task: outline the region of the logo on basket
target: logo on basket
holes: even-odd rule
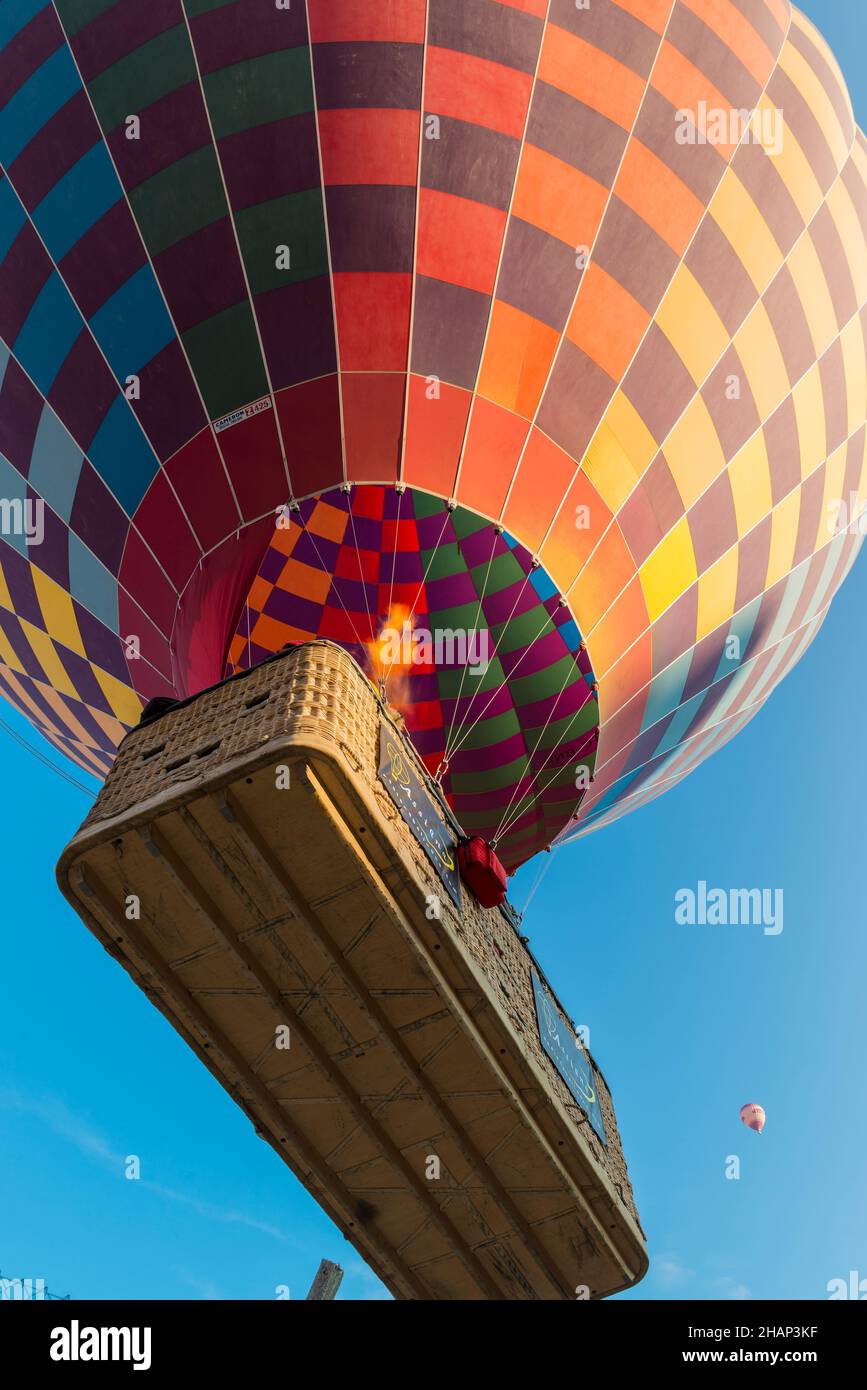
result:
[[[547,1041],[551,1048],[557,1050],[565,1050],[566,1043],[561,1033],[564,1029],[562,1022],[553,1011],[549,1010],[545,1016],[545,1021]],[[589,1079],[589,1074],[585,1072],[575,1072],[572,1078],[574,1082],[574,1090],[578,1092],[578,1097],[588,1104],[595,1104],[597,1099],[595,1090]],[[578,1048],[578,1040],[573,1036],[571,1040]]]
[[[548,992],[534,970],[532,979],[540,1041],[544,1050],[602,1143],[607,1145],[604,1121],[592,1062],[581,1046],[579,1038],[560,1013]]]
[[[461,907],[460,879],[455,858],[456,842],[455,835],[441,807],[437,805],[391,727],[383,721],[380,732],[379,778],[387,788],[405,823],[409,826],[456,906]]]
[[[436,856],[441,864],[449,871],[454,871],[456,866],[454,858],[451,853],[435,840],[428,831],[427,837],[427,841],[432,851]]]
[[[411,782],[402,751],[394,743],[388,742],[387,747],[388,755],[391,761],[390,768],[390,774],[394,781],[406,787],[410,786]]]
[[[394,783],[404,788],[412,788],[412,780],[402,750],[389,740],[386,746],[390,761],[389,774]],[[448,848],[440,843],[436,836],[431,834],[430,828],[425,827],[425,837],[430,849],[444,867],[451,871],[455,870],[455,860]]]

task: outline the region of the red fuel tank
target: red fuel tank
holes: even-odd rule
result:
[[[492,847],[480,835],[470,838],[458,847],[458,860],[462,878],[484,908],[498,907],[505,901],[507,889],[507,873]]]

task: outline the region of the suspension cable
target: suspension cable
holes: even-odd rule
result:
[[[498,830],[496,838],[501,838],[508,834],[516,822],[526,812],[519,808],[512,815],[506,824],[501,826]],[[537,799],[543,797],[548,788],[556,781],[560,774],[560,769],[555,769],[553,774],[538,794]],[[538,769],[521,799],[528,795],[533,783],[547,765],[551,755],[551,753],[544,764]],[[597,726],[589,732],[584,743],[592,742],[597,733]],[[567,727],[567,732],[584,707],[583,704],[580,709],[573,714]],[[580,805],[586,790],[583,788],[576,807]],[[583,752],[583,744],[575,756],[580,757]],[[552,751],[552,754],[558,748],[564,739],[561,739]],[[571,822],[576,812],[572,811],[567,824]]]
[[[478,715],[454,745],[447,753],[445,760],[447,762],[454,757],[470,736],[497,696],[509,683],[536,643],[546,630],[550,621],[550,617],[546,612],[543,624],[527,646],[510,672],[491,693],[490,697]],[[475,691],[472,696],[468,707],[467,716],[474,700],[479,692]],[[506,627],[515,611],[514,607],[506,623]],[[529,575],[525,577],[523,588],[529,579]],[[465,720],[461,724],[460,728],[464,730]],[[514,603],[516,608],[520,594]]]
[[[392,557],[392,571],[387,612],[385,616],[387,617],[391,614],[396,571],[396,561],[398,548],[400,519],[404,489],[402,486],[398,491],[398,498],[397,515],[395,526],[394,539]]]
[[[51,771],[68,783],[92,798],[94,794],[90,789],[73,777],[70,773],[59,767],[15,730],[4,720],[0,717],[0,726],[11,738]]]
[[[451,723],[445,741],[443,756],[440,766],[441,770],[447,767],[449,746],[453,733],[468,668],[469,662],[465,661],[463,668],[459,689],[453,711]],[[498,536],[502,533],[501,528],[494,528],[491,551],[479,600],[475,624],[477,630],[482,611],[483,604],[486,594]],[[468,713],[472,703],[468,707]]]
[[[319,561],[320,567],[325,574],[331,573],[325,564],[312,532],[308,528],[299,503],[290,504],[292,510],[297,511],[302,528],[310,540]],[[329,593],[333,590],[343,610],[351,625],[359,647],[364,648],[364,641],[360,636],[354,620],[344,602],[337,586],[337,575],[332,575],[330,584]]]
[[[562,686],[554,701],[544,725],[528,758],[528,771],[532,769],[532,763],[544,736],[554,717],[555,712],[571,679],[575,677],[586,685],[580,672],[573,663],[570,663]],[[566,740],[568,732],[577,716],[585,706],[588,700],[584,700],[574,713],[566,729],[554,743],[545,761],[533,776],[526,793],[522,793],[522,797],[528,793],[534,782],[548,764],[553,756]],[[495,833],[494,839],[498,840],[503,832],[503,827],[523,779],[518,778],[510,799]]]
[[[361,586],[371,632],[371,641],[375,641],[377,635],[367,596],[367,586],[362,566],[360,549],[358,543],[354,516],[352,510],[352,484],[348,482],[343,485],[347,498],[348,511],[354,542]]]
[[[424,589],[429,574],[437,554],[448,523],[450,513],[447,507],[443,518],[443,524],[438,538],[432,551],[417,591],[411,610],[411,615],[415,615],[415,609]],[[386,683],[396,662],[396,655],[390,662],[384,678]]]

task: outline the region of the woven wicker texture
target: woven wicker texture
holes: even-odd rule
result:
[[[329,642],[296,648],[176,708],[126,738],[101,798],[61,862],[60,882],[86,920],[194,1046],[207,1047],[220,1029],[244,1057],[255,1058],[255,1082],[216,1062],[220,1042],[201,1056],[394,1291],[401,1297],[563,1297],[571,1279],[602,1294],[640,1277],[643,1243],[608,1087],[595,1073],[608,1145],[603,1146],[541,1046],[530,971],[542,972],[504,913],[483,910],[466,889],[458,913],[378,777],[379,732],[384,715],[376,692],[349,655]],[[414,1245],[417,1215],[394,1215],[403,1152],[448,1153],[449,1174],[474,1192],[457,1203],[455,1248],[445,1233]],[[474,1162],[443,1138],[443,1123],[428,1107],[408,1122],[401,1107],[422,1075],[473,1136],[478,1125],[507,1125],[486,1135]],[[290,866],[300,917],[265,875],[253,876],[243,834],[234,838],[226,807],[272,847],[275,863]],[[289,1066],[269,1054],[275,1014],[265,1006],[270,988],[315,1035],[306,1054],[294,1052]],[[268,1106],[271,1095],[334,1162],[333,1188],[303,1156],[303,1143],[284,1148]],[[371,1116],[386,1137],[358,1147],[355,1124],[337,1123],[343,1083],[381,1099]],[[374,990],[380,1025],[347,1006],[345,991],[323,987],[348,961]],[[219,947],[220,922],[231,918],[238,941],[253,942],[253,971],[262,970],[264,999]],[[349,1217],[340,1181],[378,1213],[363,1234]],[[142,894],[142,945],[120,919],[123,895]],[[300,928],[311,912],[326,925],[336,956],[331,962]],[[503,1234],[509,1201],[518,1204],[530,1223],[525,1242]],[[387,1041],[393,1027],[413,1054],[408,1073],[395,1072]],[[292,765],[292,801],[274,792],[274,767]],[[326,833],[315,818],[324,805],[341,806],[341,823]],[[174,877],[190,873],[185,905],[162,871],[175,862]],[[544,1242],[548,1271],[540,1281],[526,1250]],[[389,1241],[411,1241],[406,1270],[391,1261]],[[389,924],[397,910],[412,922],[413,948]],[[206,1023],[172,993],[179,985],[207,1013]],[[499,1231],[492,1272],[477,1252]],[[438,892],[441,920],[426,921],[425,902]],[[614,1259],[605,1244],[610,1230],[628,1253]],[[522,1119],[504,1120],[515,1103],[529,1106]],[[305,1110],[324,1089],[330,1103]],[[422,778],[425,771],[407,743],[407,755]],[[445,1220],[435,1202],[427,1224]],[[392,1133],[399,1152],[386,1164]]]

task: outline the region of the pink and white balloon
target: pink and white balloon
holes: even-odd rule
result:
[[[766,1117],[764,1109],[760,1105],[753,1103],[747,1103],[741,1107],[740,1114],[741,1122],[758,1133],[762,1132],[766,1121]]]

